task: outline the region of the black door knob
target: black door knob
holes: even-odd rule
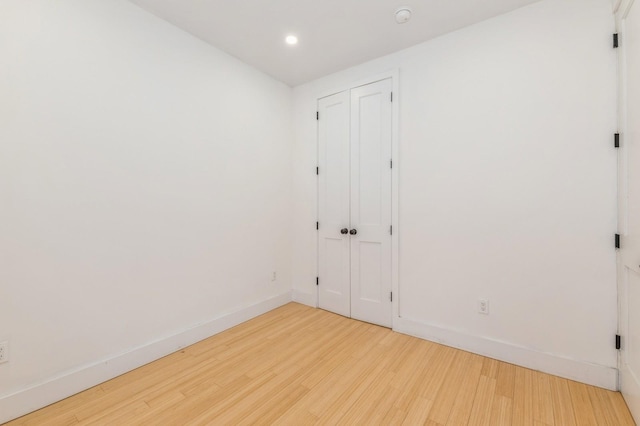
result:
[[[356,229],[352,229],[348,232],[352,235],[356,235],[357,234],[357,230]]]
[[[344,228],[340,230],[341,234],[345,235],[350,231],[346,228]]]

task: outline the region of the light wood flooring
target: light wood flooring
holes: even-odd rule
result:
[[[297,304],[291,303],[199,343],[10,423],[59,425],[86,424],[112,425],[315,424],[375,425],[379,424],[438,425],[634,425],[633,421],[620,394],[563,379],[393,332],[389,330]]]

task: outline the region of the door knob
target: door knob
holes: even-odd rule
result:
[[[340,230],[341,234],[345,235],[350,231],[346,228],[344,228]]]
[[[357,234],[357,230],[356,229],[352,229],[348,232],[352,235],[356,235]]]

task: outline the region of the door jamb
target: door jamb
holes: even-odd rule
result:
[[[626,198],[627,190],[627,163],[626,144],[622,143],[618,150],[617,169],[617,192],[618,196],[617,209],[617,232],[622,235],[627,235],[628,229]],[[624,45],[617,50],[617,104],[617,132],[622,134],[623,138],[626,133],[627,124],[626,107],[626,94],[624,89],[626,85],[625,50]],[[624,271],[624,263],[621,252],[617,250],[616,259],[617,327],[618,334],[623,328],[623,314],[626,308],[622,306],[623,299],[622,294],[625,288],[626,278]],[[624,22],[628,15],[635,0],[619,0],[614,6],[615,27],[616,33],[624,34]],[[617,368],[618,374],[616,387],[620,391],[620,372],[622,365],[622,354],[618,351],[617,358]]]

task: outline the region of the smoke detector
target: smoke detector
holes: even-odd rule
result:
[[[402,24],[407,22],[411,19],[412,13],[411,9],[408,7],[402,7],[395,11],[395,19],[398,24]]]

